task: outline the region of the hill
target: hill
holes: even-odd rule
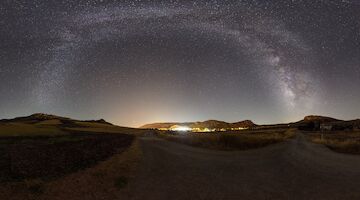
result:
[[[289,124],[291,125],[291,126],[299,128],[301,130],[320,130],[320,127],[323,123],[332,127],[331,129],[334,130],[349,130],[356,129],[360,128],[360,119],[347,121],[324,116],[309,115],[311,116],[306,116],[304,119],[294,123]]]
[[[108,122],[103,119],[97,120],[77,120],[65,117],[40,113],[37,113],[32,115],[23,117],[19,117],[12,119],[6,119],[0,120],[0,137],[19,136],[52,136],[67,135],[73,132],[86,132],[109,133],[134,133],[138,132],[138,130],[130,128],[116,126]]]
[[[258,125],[254,124],[251,120],[245,120],[243,121],[242,121],[234,123],[231,124],[233,128],[240,127],[254,127]]]
[[[145,129],[156,129],[165,128],[167,129],[175,125],[183,126],[187,126],[191,128],[200,128],[219,129],[224,128],[228,129],[233,128],[240,128],[238,127],[244,128],[248,128],[258,126],[252,122],[253,121],[247,120],[233,123],[223,122],[225,121],[211,120],[206,120],[208,121],[200,122],[192,122],[178,123],[174,122],[146,124],[146,125],[140,127],[140,128]]]
[[[14,123],[20,123],[33,124],[47,122],[51,122],[52,125],[56,120],[58,123],[59,124],[66,124],[70,122],[82,122],[99,123],[103,124],[112,125],[111,123],[107,122],[103,119],[97,120],[75,120],[70,118],[53,115],[41,113],[37,113],[29,116],[22,117],[18,117],[13,119],[4,119],[0,120],[0,122],[7,123],[11,122]]]
[[[323,123],[338,122],[343,120],[339,120],[334,118],[324,116],[310,115],[311,116],[307,116],[301,121],[306,122],[319,122]]]
[[[0,120],[0,183],[16,181],[20,183],[10,187],[18,187],[17,191],[23,191],[24,186],[32,180],[46,181],[54,181],[58,178],[62,178],[66,176],[95,166],[99,163],[110,159],[114,156],[118,156],[120,152],[126,151],[133,143],[136,134],[139,130],[112,125],[104,120],[89,120],[83,121],[60,116],[38,113],[33,115],[11,119]],[[122,164],[111,163],[105,167],[112,167],[117,170],[125,166]],[[0,188],[2,196],[4,196],[4,191],[1,183]],[[120,173],[129,176],[126,172]],[[24,197],[18,199],[29,199]],[[0,198],[3,199],[13,199],[11,198]],[[131,166],[129,162],[125,164]],[[116,174],[112,172],[112,177]],[[104,173],[103,169],[100,173]]]

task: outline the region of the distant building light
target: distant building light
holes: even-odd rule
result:
[[[231,130],[245,130],[250,128],[247,127],[239,127],[235,128],[231,128]]]
[[[173,131],[179,131],[186,132],[184,131],[189,131],[193,130],[189,127],[185,126],[176,126],[169,128]]]

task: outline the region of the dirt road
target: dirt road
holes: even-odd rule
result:
[[[298,134],[296,138],[289,141],[254,150],[231,152],[222,152],[191,147],[151,137],[141,138],[141,144],[144,156],[142,166],[136,179],[130,183],[128,190],[129,199],[187,199],[267,199],[360,199],[360,156],[348,155],[333,152],[325,147],[307,142],[302,134]]]

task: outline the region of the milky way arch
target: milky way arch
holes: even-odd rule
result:
[[[194,32],[211,37],[210,41],[231,41],[233,45],[237,46],[239,53],[247,56],[249,62],[254,64],[245,69],[255,71],[258,75],[258,81],[271,85],[271,89],[290,109],[303,104],[311,107],[311,102],[316,86],[307,70],[312,68],[310,47],[297,35],[288,30],[281,21],[260,15],[252,10],[243,9],[242,5],[237,5],[230,7],[215,8],[204,5],[193,5],[179,8],[164,6],[160,7],[156,6],[143,7],[129,6],[111,6],[96,8],[82,12],[68,14],[60,17],[50,32],[57,42],[47,49],[52,55],[50,59],[40,65],[41,71],[37,86],[33,92],[39,103],[47,104],[55,101],[60,94],[64,95],[65,87],[67,78],[76,72],[77,55],[86,49],[104,41],[119,40],[134,37],[151,35],[153,36],[174,32],[187,32],[190,38]],[[202,37],[198,34],[192,37]]]

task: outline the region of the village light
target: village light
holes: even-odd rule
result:
[[[193,130],[189,127],[185,126],[177,126],[173,128],[170,130],[175,131],[179,131],[186,132],[184,131],[189,131]]]

